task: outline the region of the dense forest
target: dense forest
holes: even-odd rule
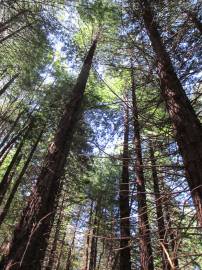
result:
[[[202,126],[200,121],[202,117],[201,53],[202,49],[202,2],[197,0],[0,0],[0,191],[0,270],[7,270],[202,270]]]

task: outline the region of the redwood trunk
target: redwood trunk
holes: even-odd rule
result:
[[[165,198],[164,207],[165,214],[167,225],[168,230],[168,234],[170,238],[170,244],[173,256],[172,255],[173,261],[173,266],[174,264],[175,269],[179,269],[179,265],[177,253],[177,245],[176,236],[175,232],[172,227],[172,223],[170,215],[170,207],[169,203],[170,199],[169,197],[167,198]]]
[[[166,105],[174,130],[179,149],[183,159],[188,183],[196,209],[197,219],[202,227],[202,149],[202,128],[200,123],[182,86],[180,81],[177,76],[168,53],[164,45],[157,26],[148,0],[141,0],[144,23],[151,41],[153,49],[156,55],[157,65],[161,88],[161,93]]]
[[[140,252],[141,270],[154,270],[154,267],[152,251],[150,231],[149,221],[147,209],[146,196],[146,192],[144,175],[143,170],[142,152],[141,143],[140,130],[138,116],[138,112],[136,98],[136,88],[134,78],[134,73],[132,68],[132,95],[133,107],[134,129],[134,135],[135,157],[136,161],[135,162],[135,169],[137,189],[138,214],[139,232],[140,248]]]
[[[164,249],[165,248],[168,253],[169,253],[167,239],[167,233],[166,231],[164,218],[163,211],[163,199],[160,192],[159,181],[156,166],[156,160],[155,158],[153,146],[151,141],[149,141],[150,158],[152,169],[152,175],[154,192],[156,208],[157,219],[158,231],[160,245],[161,251],[162,265],[164,270],[169,270],[172,268],[171,267]],[[163,249],[162,244],[164,247]]]
[[[70,148],[75,125],[78,120],[80,114],[83,97],[91,66],[94,53],[96,48],[97,40],[95,39],[86,57],[81,71],[78,77],[76,84],[73,89],[72,96],[60,121],[53,143],[49,146],[47,155],[45,160],[44,165],[38,178],[36,186],[30,199],[22,214],[21,220],[15,229],[10,249],[8,255],[0,262],[1,269],[11,270],[9,269],[40,270],[42,267],[51,227],[55,214],[55,209],[56,199],[59,192],[60,180],[66,162],[66,158]]]
[[[46,268],[46,270],[51,270],[53,268],[55,261],[55,257],[57,248],[58,238],[59,240],[59,235],[61,227],[62,219],[62,215],[64,208],[65,195],[63,195],[63,197],[62,202],[60,206],[59,213],[55,230],[55,232],[51,249],[49,256],[48,264]]]
[[[131,270],[131,258],[130,237],[131,239],[130,230],[130,215],[129,194],[129,155],[128,147],[129,127],[129,115],[128,104],[126,101],[125,107],[125,111],[124,132],[123,153],[123,158],[122,173],[120,185],[119,197],[120,219],[120,238],[121,236],[120,243],[120,270]]]

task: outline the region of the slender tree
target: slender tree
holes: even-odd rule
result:
[[[129,114],[128,101],[127,99],[124,105],[124,119],[125,117],[124,124],[124,131],[123,150],[123,154],[122,158],[123,158],[122,172],[120,184],[119,198],[120,216],[120,266],[120,270],[131,270],[131,251],[130,242],[131,238],[130,231],[130,213],[129,190],[129,151],[128,147],[129,131]]]
[[[133,68],[132,67],[131,77],[132,85],[131,89],[132,89],[133,116],[134,130],[134,135],[135,157],[135,170],[137,190],[138,215],[139,234],[140,248],[140,254],[141,268],[144,270],[154,270],[153,256],[152,251],[150,231],[149,220],[147,211],[146,192],[145,181],[143,169],[142,152],[139,121],[138,116],[138,111],[136,97],[136,88]]]
[[[97,43],[98,35],[94,40],[88,52],[83,64],[82,68],[72,92],[72,96],[61,119],[53,142],[49,146],[47,156],[45,160],[45,165],[42,169],[37,181],[37,183],[29,202],[22,214],[21,220],[15,229],[13,238],[10,250],[7,256],[3,258],[0,264],[2,269],[41,269],[51,227],[55,211],[55,199],[58,195],[60,184],[60,180],[65,164],[67,155],[69,151],[75,126],[80,114],[83,97],[91,66]]]
[[[198,221],[202,227],[202,169],[201,171],[202,163],[202,128],[200,123],[182,86],[180,81],[177,76],[168,53],[163,42],[159,32],[157,23],[154,17],[151,6],[148,0],[140,1],[142,14],[145,26],[149,35],[153,49],[156,55],[157,67],[160,80],[161,94],[165,102],[174,130],[176,139],[182,156],[184,161],[185,170],[189,186],[196,209]]]
[[[32,128],[33,124],[33,122],[32,120],[27,128],[27,131],[26,131],[17,148],[15,154],[14,154],[10,163],[4,175],[0,184],[0,204],[1,204],[8,189],[10,185],[11,181],[11,179],[9,177],[14,165],[15,165],[16,161],[17,160],[20,153],[24,144],[25,140],[26,140],[29,133]]]
[[[156,157],[155,159],[153,144],[152,140],[149,140],[150,162],[151,160],[152,176],[153,184],[155,200],[156,207],[157,221],[159,238],[160,246],[161,250],[162,264],[163,269],[168,270],[172,269],[171,268],[167,255],[169,252],[167,240],[167,235],[164,218],[163,209],[163,200],[162,196],[160,192],[159,182],[156,165],[157,167],[156,161]]]
[[[7,199],[3,209],[0,214],[0,226],[6,217],[10,208],[12,202],[19,186],[26,171],[30,163],[35,152],[43,134],[44,130],[44,127],[39,134],[39,135],[31,150],[27,159],[23,166],[21,171],[14,184],[9,195],[8,199]]]

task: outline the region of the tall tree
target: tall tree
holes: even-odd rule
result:
[[[41,269],[42,264],[46,249],[51,226],[55,212],[55,199],[59,193],[60,180],[65,164],[67,155],[69,151],[75,126],[80,114],[83,97],[90,70],[98,39],[97,35],[88,52],[83,64],[82,68],[72,92],[72,96],[69,103],[66,106],[65,111],[61,119],[53,143],[49,144],[48,153],[44,163],[46,164],[42,169],[37,181],[37,183],[29,202],[24,210],[20,221],[15,229],[11,247],[7,256],[3,258],[0,265],[2,269]]]
[[[202,173],[201,169],[202,165],[202,128],[200,123],[182,86],[180,81],[177,76],[168,53],[163,42],[158,29],[158,25],[152,11],[151,5],[148,0],[140,1],[142,15],[146,29],[150,38],[153,49],[156,55],[157,66],[159,78],[160,78],[161,94],[165,102],[174,130],[177,143],[184,161],[185,170],[189,186],[196,209],[196,213],[198,221],[202,227]]]
[[[124,106],[124,138],[123,142],[122,169],[122,173],[120,183],[119,197],[120,219],[120,270],[131,270],[131,249],[130,244],[131,240],[130,229],[130,210],[129,187],[129,151],[128,147],[129,133],[129,108],[128,99],[126,99]]]
[[[154,270],[153,256],[152,251],[151,240],[150,229],[147,206],[146,193],[145,181],[143,169],[142,150],[141,144],[140,129],[136,96],[136,87],[134,75],[134,70],[132,66],[131,71],[131,77],[132,87],[131,85],[132,93],[133,114],[134,132],[134,136],[135,158],[135,170],[137,190],[138,215],[139,234],[140,248],[140,254],[141,268],[144,270]]]
[[[172,266],[171,264],[171,267],[167,257],[167,253],[169,256],[169,251],[167,241],[167,235],[164,218],[163,209],[163,200],[162,196],[160,192],[159,182],[156,165],[157,167],[156,161],[156,157],[155,159],[153,144],[152,140],[149,140],[149,145],[150,157],[152,173],[153,184],[155,200],[156,207],[157,221],[159,238],[161,251],[162,261],[162,268],[166,270],[170,270]]]

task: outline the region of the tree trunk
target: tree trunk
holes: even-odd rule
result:
[[[60,268],[61,260],[63,252],[63,250],[65,242],[66,233],[64,233],[63,236],[62,240],[62,244],[60,248],[59,257],[58,255],[57,263],[55,269],[55,270],[59,270]]]
[[[179,264],[178,260],[177,251],[176,246],[177,248],[176,236],[174,231],[172,227],[172,223],[170,215],[170,206],[169,204],[170,198],[167,198],[166,196],[164,203],[164,208],[165,216],[167,224],[167,228],[168,234],[170,238],[170,244],[173,256],[172,255],[173,260],[173,264],[175,268],[173,269],[179,269]]]
[[[6,135],[2,140],[0,144],[0,147],[1,149],[8,140],[11,134],[15,129],[17,125],[19,122],[20,118],[24,112],[25,111],[21,111],[18,115],[10,129],[7,133]]]
[[[4,175],[0,184],[0,205],[1,205],[5,195],[10,185],[11,181],[11,178],[10,180],[9,176],[17,160],[23,146],[25,141],[26,140],[29,133],[32,127],[32,123],[30,123],[25,134],[21,140],[21,141],[18,146],[14,155]]]
[[[149,221],[147,210],[145,181],[143,170],[142,152],[141,143],[140,130],[138,116],[138,112],[136,98],[136,88],[134,78],[134,73],[132,67],[132,100],[133,104],[134,132],[135,160],[135,170],[137,190],[138,213],[139,232],[140,246],[140,250],[141,270],[154,270],[153,256],[152,253],[151,241]]]
[[[92,236],[91,243],[90,255],[89,266],[88,270],[94,270],[96,269],[97,259],[97,239],[96,235],[98,234],[99,222],[99,216],[101,205],[101,197],[99,197],[96,204],[95,210],[95,214],[93,224]]]
[[[64,269],[68,270],[71,270],[72,268],[72,253],[74,248],[76,236],[77,231],[79,222],[80,221],[81,211],[82,213],[82,208],[81,206],[77,215],[77,218],[76,223],[74,227],[75,228],[72,239],[71,244],[70,243],[69,249],[67,255],[66,264],[66,268]]]
[[[95,39],[92,44],[84,61],[82,69],[78,77],[76,84],[73,89],[71,98],[60,121],[54,140],[49,146],[47,155],[42,169],[37,181],[35,188],[28,204],[23,211],[21,219],[18,225],[16,226],[10,250],[7,256],[3,258],[0,264],[1,268],[7,270],[12,269],[19,269],[40,270],[42,265],[53,219],[55,215],[55,205],[57,196],[59,192],[60,183],[60,179],[63,172],[67,156],[70,148],[75,126],[80,115],[82,102],[84,93],[97,43],[97,39]]]
[[[168,254],[169,252],[167,240],[167,234],[165,226],[163,211],[163,203],[162,196],[160,192],[159,181],[156,166],[156,161],[154,153],[153,144],[151,140],[149,142],[150,157],[150,161],[151,163],[153,184],[155,200],[156,208],[157,220],[159,239],[161,251],[162,265],[164,270],[169,270],[172,268],[171,267],[166,254],[165,251],[166,250]]]
[[[0,44],[1,44],[7,40],[8,39],[14,36],[22,31],[27,28],[31,26],[33,24],[31,23],[28,24],[23,26],[19,28],[13,32],[9,34],[1,39],[0,40]]]
[[[196,209],[197,219],[202,227],[202,149],[202,127],[180,82],[177,76],[168,53],[164,45],[158,30],[158,26],[153,16],[149,1],[144,0],[141,1],[144,23],[151,41],[153,49],[156,55],[157,65],[161,88],[161,93],[166,105],[174,130],[177,143],[184,162],[185,170],[189,186]]]
[[[8,29],[8,25],[12,23],[13,25],[14,21],[15,21],[20,17],[22,16],[20,15],[25,15],[28,11],[24,9],[25,10],[20,10],[19,12],[15,14],[6,21],[5,21],[2,23],[0,23],[0,32],[2,35],[2,32]]]
[[[19,75],[18,73],[14,75],[2,88],[1,90],[0,88],[0,97],[4,92],[5,94],[5,91],[9,88]]]
[[[53,267],[55,260],[55,255],[57,248],[57,246],[59,235],[60,230],[62,221],[62,212],[64,209],[65,193],[63,196],[62,203],[61,203],[58,217],[56,226],[55,231],[54,237],[51,249],[49,256],[48,264],[47,265],[46,270],[51,270]]]
[[[5,153],[6,153],[9,148],[11,148],[12,145],[18,140],[25,130],[25,129],[29,128],[27,126],[25,127],[19,131],[17,135],[12,138],[5,146],[1,151],[0,153],[0,157],[3,157]]]
[[[120,238],[121,236],[120,243],[120,270],[131,270],[130,237],[131,237],[130,232],[130,216],[129,195],[129,167],[128,169],[129,163],[128,141],[129,133],[129,117],[128,100],[126,100],[126,104],[124,104],[125,113],[124,130],[123,155],[122,172],[122,174],[120,184],[119,198],[120,218]]]
[[[10,208],[10,206],[17,191],[18,187],[19,186],[26,171],[35,152],[39,142],[40,142],[42,135],[44,131],[44,128],[43,128],[36,141],[32,148],[28,157],[18,177],[13,186],[10,194],[2,211],[0,215],[0,227],[6,217]]]
[[[85,259],[85,263],[84,270],[88,270],[89,260],[89,254],[90,238],[90,228],[92,219],[93,205],[93,200],[91,203],[89,216],[89,220],[88,224],[89,228],[87,232],[86,243]]]

